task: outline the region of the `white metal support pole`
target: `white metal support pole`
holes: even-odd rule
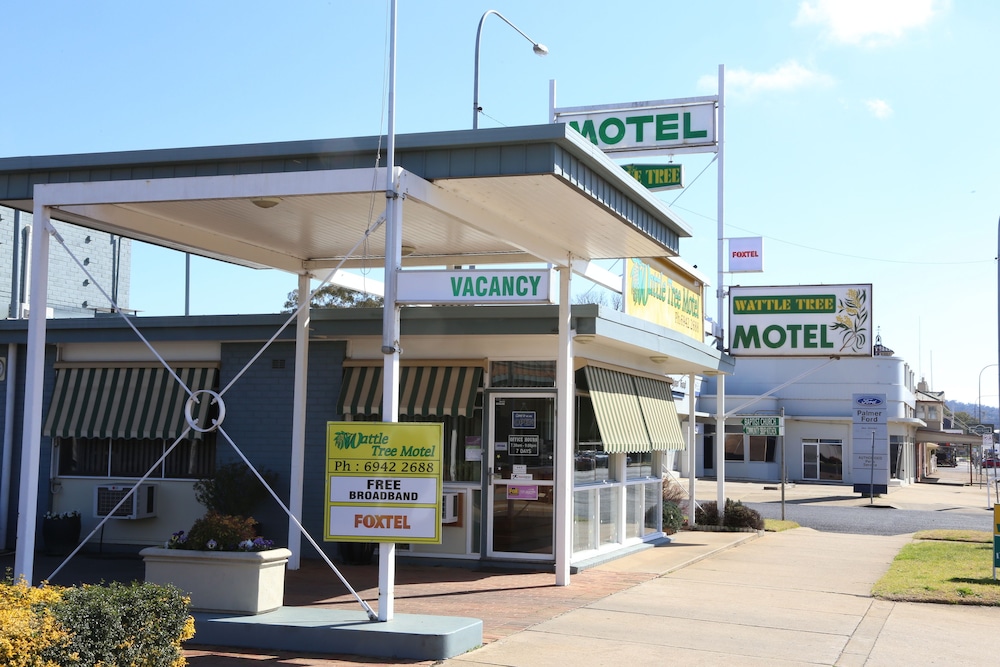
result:
[[[299,309],[297,316],[293,397],[292,434],[290,465],[290,479],[289,510],[301,524],[303,513],[303,494],[306,411],[308,370],[310,307]],[[296,570],[300,568],[301,554],[301,532],[294,522],[289,522],[288,547],[292,553],[287,564],[287,569]],[[310,278],[308,274],[300,274],[298,280],[298,291],[299,299],[309,299],[310,291]]]
[[[45,317],[47,294],[49,245],[51,228],[49,207],[38,203],[37,198],[34,210],[34,232],[32,236],[28,334],[26,361],[24,406],[16,548],[13,574],[15,579],[22,577],[32,584],[39,478],[42,404],[44,375],[46,324]]]
[[[695,519],[696,507],[696,420],[695,415],[696,401],[695,390],[696,374],[688,374],[688,409],[687,432],[688,462],[688,478],[689,490],[688,523],[693,527],[696,523]]]
[[[572,355],[571,300],[572,258],[568,258],[567,265],[559,269],[560,283],[557,365],[557,399],[556,474],[555,526],[556,586],[570,585],[570,563],[572,552],[573,482],[573,405],[574,385]]]
[[[724,514],[725,500],[725,425],[726,420],[725,405],[725,375],[720,373],[717,377],[717,403],[715,448],[717,477],[717,505],[720,515]]]
[[[394,96],[396,69],[396,35],[397,1],[393,0],[391,8],[390,29],[390,56],[388,98],[386,188],[385,275],[385,285],[382,352],[384,356],[383,377],[383,422],[397,422],[399,413],[399,362],[400,312],[397,303],[398,270],[401,266],[402,212],[396,180],[394,158],[395,136],[395,103]],[[378,620],[382,622],[393,620],[394,608],[395,545],[391,542],[382,542],[379,547],[379,599]]]
[[[13,447],[13,430],[16,398],[18,345],[11,342],[8,346],[6,365],[6,380],[7,389],[4,414],[5,418],[2,456],[0,456],[0,548],[7,550],[8,546],[6,537],[7,533],[9,509],[11,490],[11,471]],[[21,304],[17,303],[18,309]]]
[[[717,218],[718,231],[717,262],[718,266],[717,277],[717,318],[719,349],[725,351],[726,334],[724,324],[725,307],[724,258],[725,233],[724,212],[725,117],[724,90],[725,66],[720,63],[718,71],[718,126],[717,139],[718,149]],[[720,515],[724,514],[725,502],[725,460],[724,456],[725,434],[725,407],[724,375],[720,374],[718,378],[717,389],[716,449],[717,455],[716,463],[718,508]]]

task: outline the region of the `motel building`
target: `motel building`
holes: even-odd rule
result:
[[[872,284],[751,287],[731,286],[728,335],[730,354],[738,359],[734,373],[724,380],[724,437],[718,441],[719,422],[707,416],[698,426],[696,475],[713,477],[722,463],[727,479],[839,484],[861,493],[886,493],[933,473],[933,453],[938,444],[978,444],[983,438],[942,430],[943,399],[932,403],[925,383],[916,383],[911,367],[873,335]],[[698,414],[716,415],[718,379],[706,376],[698,402]]]
[[[663,467],[692,467],[694,397],[675,404],[673,376],[693,388],[701,377],[734,374],[734,358],[703,341],[705,277],[680,259],[680,239],[692,235],[688,225],[596,146],[565,123],[399,136],[392,168],[377,163],[378,137],[0,160],[0,204],[34,214],[29,299],[44,304],[49,254],[60,251],[65,223],[253,267],[283,269],[302,295],[334,269],[386,265],[387,308],[303,311],[295,315],[128,316],[46,320],[44,308],[29,307],[29,319],[0,321],[6,371],[0,391],[5,401],[0,537],[17,549],[16,569],[29,575],[44,512],[81,511],[85,536],[95,529],[126,490],[144,478],[136,502],[90,537],[90,548],[130,548],[161,544],[205,513],[194,497],[193,482],[243,454],[257,469],[277,472],[275,491],[327,555],[337,559],[346,543],[370,541],[366,528],[392,528],[396,556],[492,562],[529,562],[555,568],[557,584],[566,585],[573,569],[660,539]],[[338,521],[342,489],[400,490],[384,460],[331,467],[332,453],[350,441],[387,443],[374,421],[440,424],[440,441],[417,448],[428,457],[433,497],[418,491],[433,520]],[[293,550],[290,567],[318,554],[275,502],[255,512],[266,536]],[[570,305],[573,284],[586,278],[619,288],[625,312],[591,304]],[[603,276],[596,260],[627,258],[624,278]],[[219,311],[224,313],[227,285],[193,285],[219,292]],[[82,257],[73,280],[90,280]],[[377,515],[362,503],[350,516]],[[387,501],[398,511],[409,495]]]

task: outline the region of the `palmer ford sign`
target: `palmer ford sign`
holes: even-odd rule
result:
[[[871,315],[871,284],[854,285],[828,285],[777,287],[731,287],[729,329],[730,355],[738,356],[872,356]]]

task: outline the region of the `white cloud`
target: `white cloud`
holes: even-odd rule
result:
[[[865,104],[871,113],[878,119],[885,119],[890,117],[893,113],[893,109],[886,101],[879,99],[865,100]]]
[[[948,0],[806,0],[801,3],[794,25],[818,24],[824,26],[833,40],[849,44],[872,46],[897,40],[908,30],[927,24]]]
[[[753,72],[738,68],[725,71],[726,92],[749,95],[762,92],[781,91],[790,91],[808,87],[824,87],[832,85],[835,81],[830,76],[803,66],[793,59],[779,65],[768,72]],[[718,90],[718,77],[706,75],[700,79],[698,85],[700,90]]]

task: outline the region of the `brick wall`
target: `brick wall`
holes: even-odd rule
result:
[[[294,344],[277,342],[269,348],[224,396],[227,411],[223,429],[257,469],[272,469],[279,474],[275,490],[287,505],[289,495],[290,456],[294,370]],[[310,342],[303,499],[303,525],[316,541],[322,545],[324,511],[326,422],[341,418],[335,413],[342,375],[342,363],[346,348],[343,342]],[[222,345],[220,387],[225,387],[261,347],[255,343],[230,343]],[[280,543],[287,540],[288,521],[280,507],[271,499],[254,517],[261,522],[265,536]],[[240,458],[221,434],[217,446],[219,464],[223,464]],[[316,551],[303,539],[303,557],[317,557]],[[323,551],[333,556],[337,552],[332,544]]]

